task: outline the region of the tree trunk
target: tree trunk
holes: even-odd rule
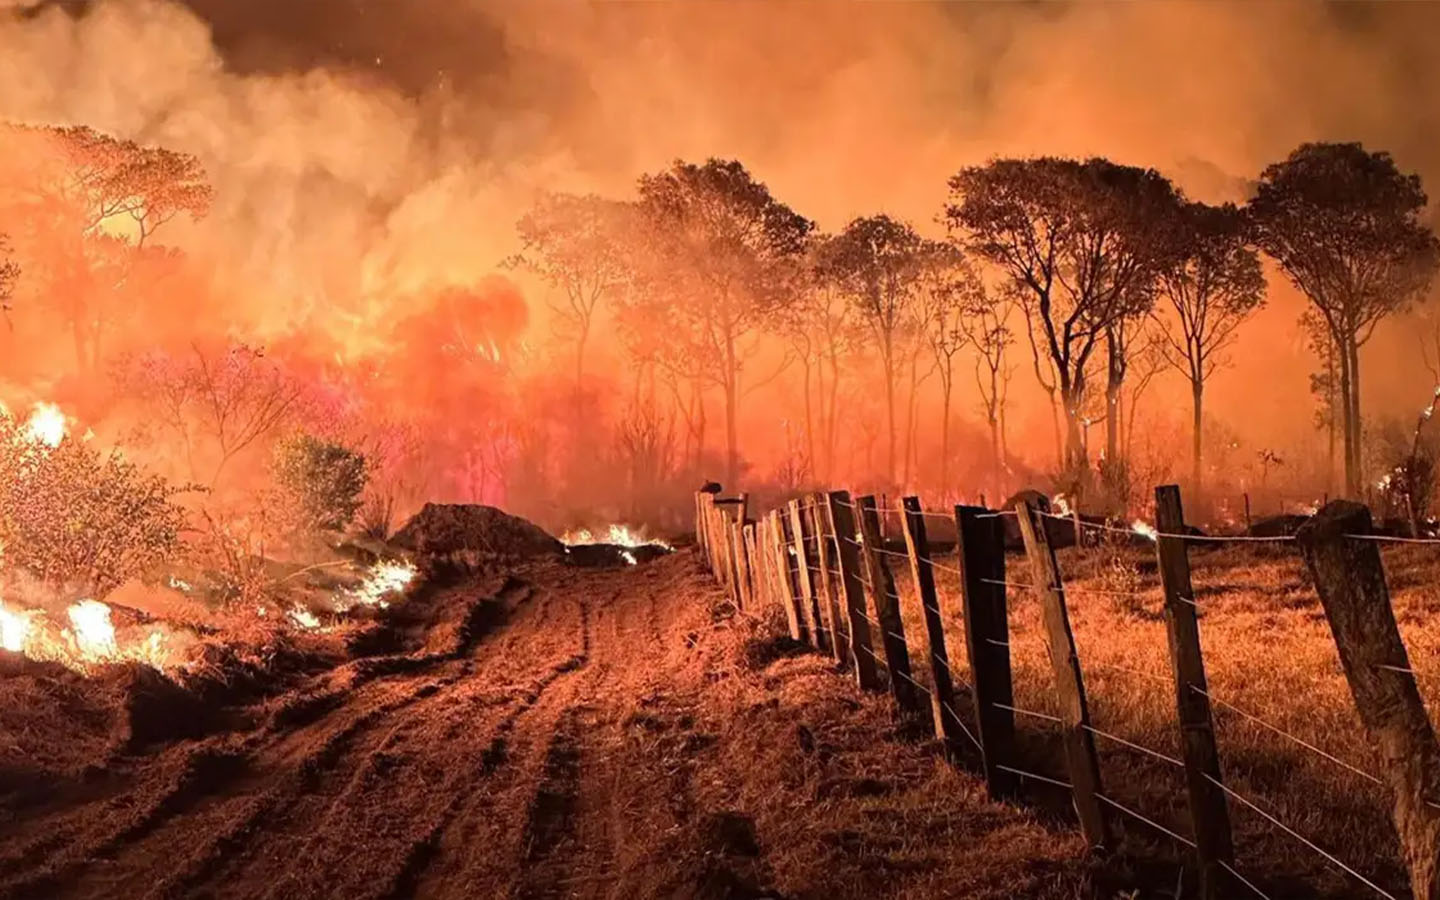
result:
[[[950,488],[949,472],[950,454],[950,434],[951,428],[950,415],[952,388],[951,376],[942,370],[941,458],[940,463],[940,488],[943,496],[948,497]]]
[[[1202,424],[1203,380],[1192,380],[1192,490],[1198,499],[1203,497],[1203,474],[1202,461],[1203,453]]]
[[[811,388],[812,375],[810,358],[806,357],[803,361],[804,369],[804,398],[805,432],[808,457],[807,462],[813,480],[816,463]]]
[[[1352,446],[1354,478],[1358,488],[1366,483],[1365,464],[1363,452],[1363,421],[1361,413],[1360,390],[1361,392],[1360,369],[1358,357],[1358,345],[1353,334],[1347,339],[1347,352],[1349,357],[1350,379],[1350,419],[1353,432]]]
[[[733,334],[726,334],[724,383],[726,426],[726,458],[725,467],[727,487],[734,491],[739,468],[737,423],[738,389],[739,374]]]
[[[1063,467],[1067,474],[1079,475],[1089,466],[1084,445],[1084,437],[1082,432],[1080,404],[1081,398],[1079,389],[1070,387],[1062,389],[1062,401],[1065,409],[1066,425],[1067,429],[1063,460]]]
[[[1354,468],[1352,406],[1350,401],[1351,377],[1348,353],[1340,347],[1340,393],[1342,404],[1342,433],[1344,445],[1343,459],[1344,465],[1345,497],[1352,499],[1360,499],[1360,491],[1357,474]]]
[[[1067,461],[1067,456],[1065,452],[1056,397],[1056,391],[1052,389],[1048,393],[1056,455],[1057,466],[1063,469]]]
[[[830,360],[831,373],[827,403],[825,444],[826,448],[826,481],[834,481],[835,452],[835,441],[837,414],[838,386],[840,378],[840,372],[838,364],[838,356],[832,349]]]
[[[888,440],[887,457],[887,485],[894,485],[896,474],[897,430],[896,432],[894,366],[890,336],[886,334],[882,348],[882,363],[884,371],[886,394]]]

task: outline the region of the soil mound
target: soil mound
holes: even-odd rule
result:
[[[564,554],[564,548],[560,541],[529,521],[489,506],[462,504],[432,504],[427,504],[393,536],[391,543],[404,549],[431,556],[476,555],[482,557],[518,558]]]

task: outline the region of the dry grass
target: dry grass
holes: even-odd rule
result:
[[[1192,566],[1210,694],[1366,772],[1377,773],[1380,764],[1361,727],[1320,602],[1293,546],[1232,545],[1191,551]],[[1181,755],[1159,582],[1153,551],[1127,546],[1060,550],[1059,558],[1095,728],[1174,757]],[[1227,707],[1215,709],[1224,779],[1231,786],[1395,896],[1409,893],[1389,815],[1385,789]],[[1230,802],[1239,869],[1273,897],[1380,896],[1235,801]],[[1440,604],[1440,549],[1400,546],[1384,552],[1395,612],[1428,703],[1440,701],[1440,631],[1430,623]],[[1184,836],[1190,834],[1182,770],[1100,736],[1097,741],[1106,793]],[[1038,605],[1031,591],[1010,589],[1009,612],[1016,706],[1054,714],[1056,705]],[[1017,716],[1022,755],[1043,774],[1065,777],[1054,726],[1041,719]],[[956,574],[936,569],[952,667],[968,682]],[[929,684],[929,668],[923,664],[923,624],[903,560],[892,559],[917,678]],[[1185,865],[1187,855],[1175,842],[1132,820],[1122,823],[1126,851]],[[1027,583],[1033,578],[1023,554],[1007,558],[1008,581]],[[1085,591],[1138,591],[1138,596],[1091,595]],[[936,562],[954,567],[951,555]]]

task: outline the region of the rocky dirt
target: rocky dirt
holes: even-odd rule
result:
[[[208,711],[203,729],[157,728],[158,742],[97,742],[98,764],[39,767],[0,794],[0,898],[666,898],[1103,897],[1072,829],[986,800],[978,782],[941,761],[924,729],[895,722],[887,696],[861,694],[825,660],[776,637],[773,625],[736,617],[688,551],[634,566],[585,569],[547,557],[417,592],[377,654],[337,660],[292,675],[283,689]],[[27,743],[83,742],[93,723],[81,717]]]

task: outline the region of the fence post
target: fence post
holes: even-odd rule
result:
[[[1032,568],[1032,585],[1041,605],[1048,647],[1064,729],[1064,744],[1075,804],[1083,833],[1093,848],[1109,843],[1107,824],[1100,801],[1101,781],[1082,676],[1066,607],[1063,585],[1044,521],[1028,502],[1020,501],[1015,507],[1022,536]]]
[[[742,492],[739,496],[739,501],[735,509],[735,520],[728,523],[725,535],[729,543],[734,581],[732,588],[732,594],[735,605],[741,611],[745,610],[748,597],[748,569],[740,537],[740,531],[748,515],[748,493]]]
[[[887,563],[882,557],[883,541],[875,498],[871,495],[859,498],[862,547],[876,621],[881,632],[881,639],[893,697],[902,711],[918,712],[922,707],[911,673],[907,642],[899,607],[899,598]]]
[[[753,609],[763,597],[764,588],[760,561],[756,553],[756,534],[757,524],[752,522],[743,525],[741,529],[741,540],[747,564],[746,568],[748,579],[749,595],[747,599],[747,606],[753,614]]]
[[[873,653],[869,626],[865,613],[864,593],[860,573],[861,560],[855,540],[856,534],[854,508],[847,491],[835,491],[828,494],[827,503],[833,530],[836,537],[837,558],[846,600],[846,609],[851,645],[849,654],[853,661],[857,682],[862,689],[874,689],[878,687],[878,676]]]
[[[829,650],[823,635],[825,629],[816,598],[813,571],[809,563],[808,543],[805,524],[799,498],[789,501],[786,508],[792,533],[792,546],[795,552],[797,581],[802,615],[810,635],[811,644],[821,650]]]
[[[798,609],[794,601],[793,586],[789,571],[788,554],[782,520],[777,510],[769,514],[771,525],[772,541],[769,546],[769,552],[774,565],[780,600],[785,612],[790,638],[798,641],[803,639],[802,624],[798,616]]]
[[[697,491],[694,497],[695,532],[696,544],[702,555],[706,552],[704,504],[703,496],[706,496],[705,492]]]
[[[957,505],[955,509],[963,619],[973,684],[976,718],[988,791],[993,799],[1013,798],[1019,793],[1016,775],[998,766],[1014,764],[1014,733],[1013,696],[1005,581],[1006,571],[1004,525],[1000,516],[981,507]]]
[[[1440,899],[1440,811],[1431,802],[1440,802],[1440,746],[1422,700],[1393,612],[1377,543],[1348,536],[1373,534],[1369,508],[1341,499],[1328,504],[1298,530],[1296,538],[1319,593],[1359,715],[1371,740],[1378,746],[1383,762],[1383,776],[1394,800],[1393,816],[1415,898]]]
[[[958,757],[962,744],[963,725],[956,709],[953,683],[946,645],[943,620],[940,610],[924,516],[918,496],[902,498],[903,517],[902,521],[916,597],[921,608],[925,625],[926,647],[932,678],[931,705],[936,735],[944,742],[947,754],[953,759]]]
[[[838,578],[833,576],[834,560],[834,551],[831,545],[832,536],[823,494],[813,494],[808,497],[806,509],[810,516],[812,532],[815,536],[815,543],[820,601],[830,632],[830,650],[837,665],[844,665],[846,643],[838,598]]]
[[[1222,871],[1235,861],[1226,797],[1221,787],[1221,774],[1202,654],[1187,545],[1183,538],[1165,536],[1186,534],[1179,486],[1169,485],[1156,488],[1157,549],[1158,561],[1165,597],[1165,619],[1175,685],[1190,810],[1200,868],[1201,895],[1208,900],[1220,900],[1226,894],[1221,885],[1229,882]]]

